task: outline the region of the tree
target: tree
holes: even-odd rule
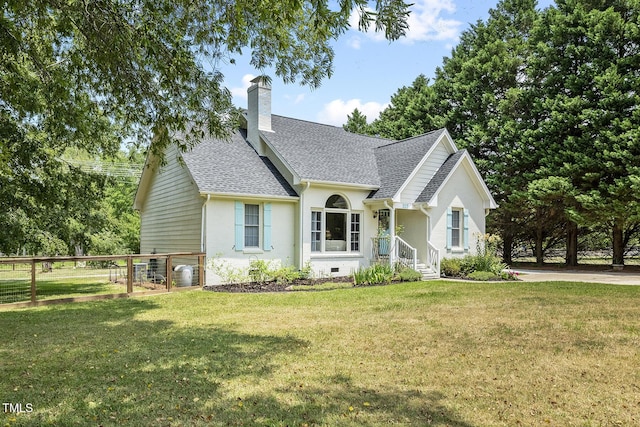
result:
[[[369,134],[369,129],[366,116],[364,115],[356,108],[352,113],[352,114],[347,116],[347,123],[343,125],[344,129],[352,133],[361,134]]]
[[[186,136],[178,145],[185,151],[206,132],[216,137],[225,138],[234,126],[237,114],[216,64],[222,61],[231,61],[246,48],[250,48],[251,64],[259,70],[273,67],[277,76],[287,82],[299,81],[316,88],[331,73],[334,54],[330,43],[347,30],[352,10],[358,11],[360,29],[374,28],[393,41],[406,33],[409,6],[401,0],[379,0],[371,10],[367,0],[311,1],[289,0],[256,3],[248,0],[1,0],[0,31],[0,203],[1,252],[16,251],[15,242],[24,241],[28,227],[55,235],[61,228],[69,208],[64,201],[69,192],[95,191],[94,182],[59,160],[68,148],[83,149],[93,156],[115,155],[124,140],[141,144],[160,156],[177,131]]]
[[[370,133],[398,140],[425,133],[442,126],[439,113],[435,110],[436,104],[436,95],[433,88],[429,84],[429,79],[423,75],[419,75],[410,86],[401,87],[391,98],[390,104],[370,126]]]
[[[624,263],[625,233],[627,229],[627,242],[640,217],[640,196],[637,191],[640,180],[640,137],[638,130],[640,123],[640,83],[638,77],[640,34],[637,23],[640,16],[640,3],[632,0],[606,2],[591,0],[559,0],[556,7],[546,10],[532,35],[533,52],[528,73],[531,84],[537,90],[531,100],[533,114],[537,117],[538,127],[530,131],[539,142],[537,146],[541,154],[538,173],[542,176],[562,176],[571,184],[571,196],[565,204],[572,223],[595,227],[600,224],[608,224],[612,232],[613,264]],[[577,238],[573,237],[567,246],[577,247]],[[575,254],[568,254],[568,262],[577,262]]]

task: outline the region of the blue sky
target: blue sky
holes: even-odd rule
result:
[[[400,87],[410,85],[420,73],[433,79],[437,67],[441,65],[445,56],[450,56],[451,50],[458,42],[460,34],[479,19],[486,20],[490,9],[495,7],[498,0],[414,0],[407,37],[391,44],[379,34],[350,30],[334,43],[335,55],[333,76],[315,90],[296,84],[285,84],[272,74],[272,113],[280,115],[339,126],[345,123],[348,115],[356,108],[365,114],[369,122],[376,118],[381,110],[385,108],[391,97]],[[249,56],[236,58],[236,64],[222,66],[226,86],[233,92],[235,106],[247,108],[246,91],[251,79],[260,73],[249,65]],[[542,9],[552,4],[554,0],[538,0],[538,7]]]

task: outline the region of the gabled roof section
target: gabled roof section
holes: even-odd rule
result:
[[[262,132],[261,136],[286,163],[297,180],[304,181],[313,181],[340,184],[348,184],[376,188],[380,186],[380,179],[374,149],[381,145],[389,143],[390,140],[351,133],[339,127],[305,121],[276,115],[272,115],[272,132]]]
[[[297,195],[294,189],[288,184],[268,158],[258,156],[254,149],[246,140],[246,130],[240,130],[233,133],[229,141],[220,140],[209,137],[205,139],[189,151],[182,154],[185,163],[201,193],[219,193],[257,195],[276,197],[296,197]]]
[[[487,202],[486,208],[496,209],[497,205],[476,167],[467,150],[462,149],[451,155],[447,159],[441,166],[416,200],[416,203],[426,203],[430,205],[434,205],[434,200],[447,181],[456,169],[460,167],[466,161],[477,188],[482,192],[484,197]]]
[[[375,149],[376,162],[380,177],[381,185],[379,190],[371,194],[369,198],[378,199],[382,199],[393,198],[407,181],[424,159],[431,149],[440,139],[446,133],[446,129],[440,129],[419,136],[403,140],[380,146]]]

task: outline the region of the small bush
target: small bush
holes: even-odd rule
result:
[[[441,271],[445,276],[452,277],[457,277],[461,275],[462,265],[462,260],[458,258],[443,258],[440,263],[440,267]]]
[[[299,274],[299,278],[302,279],[308,279],[312,277],[313,273],[311,262],[312,261],[308,260],[300,271]]]
[[[408,268],[400,271],[398,275],[399,279],[404,282],[409,282],[418,281],[422,279],[422,274],[419,272],[415,270]]]
[[[478,270],[471,273],[467,276],[469,279],[481,281],[487,281],[492,280],[501,279],[501,277],[489,271],[482,271]]]
[[[249,270],[248,274],[251,281],[258,283],[262,283],[270,281],[274,279],[273,275],[273,271],[271,267],[271,262],[259,259],[250,261]]]
[[[287,284],[293,282],[301,277],[301,273],[294,266],[290,265],[288,266],[284,266],[276,270],[269,272],[275,281],[279,284]]]
[[[503,280],[518,281],[520,280],[518,276],[519,276],[519,273],[515,271],[510,270],[506,270],[506,271],[501,272],[501,277]]]
[[[367,285],[386,284],[390,283],[394,276],[394,271],[391,266],[384,264],[374,264],[368,268],[362,269],[362,268],[353,273],[354,283],[356,285]]]

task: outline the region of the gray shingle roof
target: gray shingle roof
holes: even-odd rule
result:
[[[243,194],[273,196],[297,196],[295,190],[291,187],[268,159],[264,157],[260,157],[246,140],[246,130],[235,131],[229,142],[211,138],[205,139],[192,150],[183,154],[184,160],[201,192]]]
[[[371,194],[369,198],[379,199],[390,198],[394,196],[424,156],[443,133],[445,129],[440,129],[426,134],[381,146],[375,149],[375,154],[377,162],[377,166],[381,182],[380,189]]]
[[[267,139],[274,150],[280,154],[294,173],[303,180],[312,180],[379,187],[371,192],[369,198],[380,199],[393,197],[424,156],[446,130],[442,129],[401,141],[395,141],[350,133],[339,127],[310,122],[276,115],[272,115],[272,132],[262,132],[263,138]],[[274,196],[298,196],[295,191],[268,158],[259,156],[246,139],[246,130],[241,129],[233,134],[230,141],[207,138],[190,151],[183,154],[185,162],[201,192]],[[464,151],[460,150],[449,157],[436,173],[416,201],[428,202],[444,181]]]
[[[455,165],[466,151],[467,150],[460,150],[449,156],[434,175],[416,200],[417,203],[425,203],[430,201],[452,171]]]
[[[261,133],[279,153],[284,157],[294,173],[304,180],[313,180],[375,186],[381,185],[374,148],[384,144],[388,144],[390,140],[350,133],[339,127],[310,122],[276,115],[272,115],[272,132]]]

